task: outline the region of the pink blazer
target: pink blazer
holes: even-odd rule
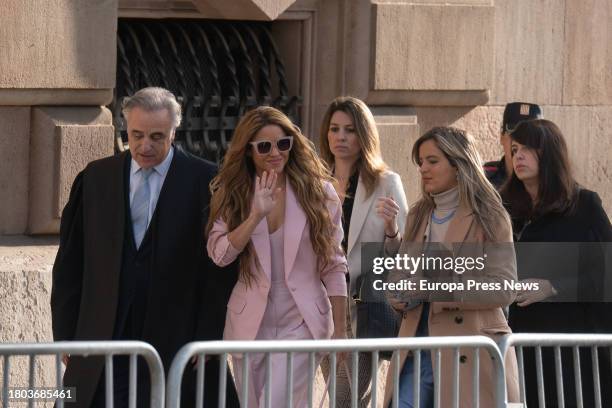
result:
[[[341,219],[342,214],[340,201],[331,183],[324,182],[329,198],[327,206],[334,226],[334,238],[336,250],[328,265],[322,270],[317,269],[317,258],[312,247],[306,214],[302,209],[289,182],[286,183],[285,217],[284,224],[284,266],[286,283],[304,320],[315,339],[326,339],[332,336],[334,327],[329,296],[347,296],[346,282],[347,264],[341,245],[343,234]],[[271,256],[269,232],[265,217],[256,227],[250,238],[262,269],[257,269],[253,261],[250,267],[256,277],[249,288],[240,279],[235,286],[228,303],[224,333],[224,340],[254,340],[258,332],[267,304],[271,278]],[[227,237],[229,231],[223,219],[217,219],[209,235],[207,246],[208,254],[217,265],[222,266],[228,265],[236,259],[240,252],[232,246]]]

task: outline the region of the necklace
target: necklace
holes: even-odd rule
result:
[[[454,215],[456,211],[456,209],[452,211],[447,215],[441,218],[436,217],[433,211],[432,214],[431,218],[434,223],[439,224],[443,224],[450,220]]]

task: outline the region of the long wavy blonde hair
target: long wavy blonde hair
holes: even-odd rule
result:
[[[423,135],[414,143],[412,151],[412,159],[415,164],[419,165],[419,150],[421,145],[428,140],[433,140],[436,145],[443,153],[453,167],[457,169],[457,177],[459,193],[459,200],[471,210],[484,231],[487,238],[491,240],[495,237],[497,228],[503,219],[508,225],[510,221],[509,216],[504,208],[499,194],[487,179],[481,164],[482,162],[471,136],[463,130],[452,127],[434,127]],[[424,190],[424,186],[422,185],[422,197],[413,206],[410,211],[416,214],[413,224],[407,226],[408,237],[415,237],[419,227],[429,213],[435,206],[432,196]]]
[[[252,146],[248,143],[253,140],[259,131],[266,126],[273,125],[279,126],[286,135],[293,136],[293,146],[284,169],[285,176],[294,190],[301,208],[306,212],[312,246],[316,255],[319,269],[326,265],[334,251],[333,230],[332,220],[327,209],[328,196],[323,182],[332,180],[329,170],[316,154],[312,144],[290,120],[284,113],[272,107],[258,107],[245,114],[241,119],[235,131],[229,148],[224,157],[218,175],[211,181],[210,188],[212,194],[209,219],[206,229],[208,235],[214,222],[220,217],[227,224],[229,232],[233,230],[249,217],[254,189],[255,168],[252,158]],[[255,264],[259,270],[261,266],[257,259],[253,245],[250,241],[239,256],[239,276],[249,287],[256,276],[249,266],[255,256]]]
[[[359,158],[355,164],[354,170],[358,170],[366,189],[366,196],[369,197],[374,191],[382,173],[384,173],[388,168],[381,155],[380,140],[374,118],[370,110],[364,102],[359,99],[348,96],[338,97],[331,102],[323,118],[320,130],[319,141],[319,149],[322,158],[330,168],[334,165],[334,157],[330,149],[328,139],[328,135],[331,119],[334,113],[338,111],[342,111],[350,117],[354,127],[359,145],[361,149]]]

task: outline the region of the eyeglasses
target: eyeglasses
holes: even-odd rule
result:
[[[256,142],[250,142],[248,143],[255,147],[256,152],[261,155],[266,155],[271,153],[272,149],[272,141],[258,141]],[[293,136],[286,136],[276,139],[276,146],[279,152],[286,152],[291,150],[293,142]]]

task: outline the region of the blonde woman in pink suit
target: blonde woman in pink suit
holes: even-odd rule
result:
[[[329,172],[316,156],[311,144],[281,111],[270,107],[259,107],[247,113],[238,124],[218,175],[211,183],[212,196],[209,221],[207,250],[216,265],[225,266],[237,260],[239,264],[239,278],[228,303],[224,333],[224,340],[283,340],[345,338],[347,264],[342,248],[341,204],[330,181]],[[249,357],[248,404],[252,407],[263,406],[266,368],[263,354]],[[286,354],[272,354],[272,407],[286,406]],[[307,396],[308,354],[296,354],[293,363],[293,399],[295,407],[306,406]],[[232,360],[238,389],[242,389],[243,356],[233,355]]]

